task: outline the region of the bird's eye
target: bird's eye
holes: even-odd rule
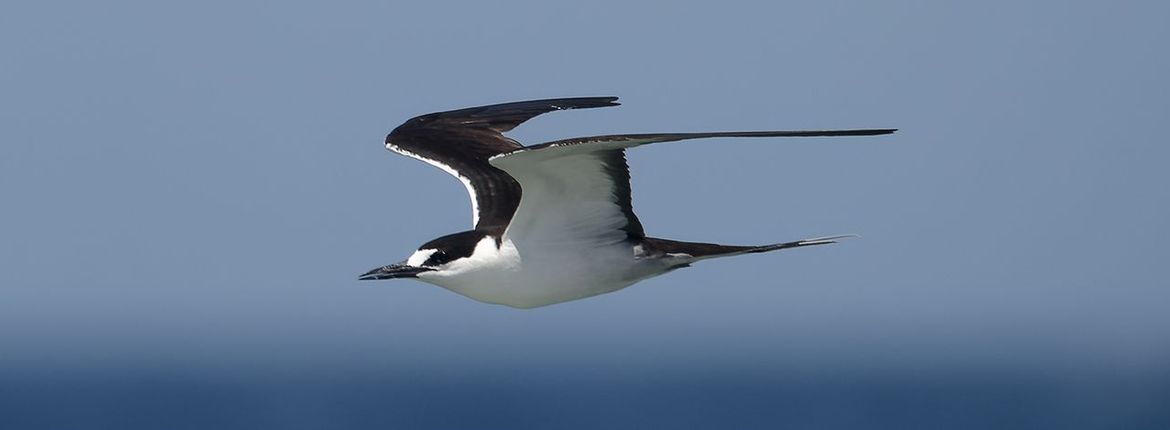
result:
[[[447,262],[449,260],[446,253],[442,251],[436,251],[430,255],[428,259],[422,264],[425,266],[437,266]]]

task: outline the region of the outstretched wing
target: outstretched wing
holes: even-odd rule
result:
[[[439,168],[456,177],[465,185],[471,199],[473,224],[476,229],[505,228],[520,202],[521,190],[519,184],[506,173],[489,164],[488,157],[524,148],[520,144],[502,134],[527,120],[544,113],[558,110],[615,106],[617,97],[587,97],[538,100],[499,104],[433,113],[412,118],[392,131],[386,138],[384,146],[391,151],[417,159]]]
[[[858,130],[771,131],[611,135],[561,140],[519,149],[491,157],[490,163],[512,176],[523,187],[524,195],[504,235],[521,246],[527,244],[539,249],[545,246],[602,246],[633,238],[640,239],[646,235],[632,208],[628,167],[624,155],[625,149],[647,144],[713,137],[801,137],[824,136],[867,136],[893,133],[895,129],[864,129]]]

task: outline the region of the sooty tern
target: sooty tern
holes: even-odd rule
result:
[[[824,237],[756,246],[735,246],[679,241],[648,237],[632,209],[629,171],[623,151],[642,145],[702,138],[747,137],[866,136],[894,133],[895,129],[717,132],[608,135],[560,140],[526,147],[502,134],[540,114],[558,110],[617,106],[616,97],[583,97],[514,102],[433,113],[412,118],[392,131],[385,140],[386,149],[425,162],[458,178],[465,185],[472,202],[473,229],[437,238],[420,246],[407,260],[370,270],[358,279],[416,278],[479,301],[521,308],[531,308],[608,293],[704,259],[832,243],[845,236]]]

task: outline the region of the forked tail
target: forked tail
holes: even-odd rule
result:
[[[833,236],[813,238],[796,241],[755,246],[739,246],[692,242],[686,242],[655,238],[645,238],[643,243],[651,250],[669,254],[686,254],[698,260],[752,253],[759,253],[791,248],[837,243],[841,239],[859,237],[855,235],[839,235]]]

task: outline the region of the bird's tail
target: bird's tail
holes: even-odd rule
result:
[[[856,235],[840,235],[834,236],[820,237],[788,242],[754,246],[742,246],[692,242],[686,242],[655,238],[645,238],[644,243],[651,249],[668,254],[686,254],[697,260],[730,256],[752,253],[760,253],[791,248],[837,243],[841,239],[860,237]]]

